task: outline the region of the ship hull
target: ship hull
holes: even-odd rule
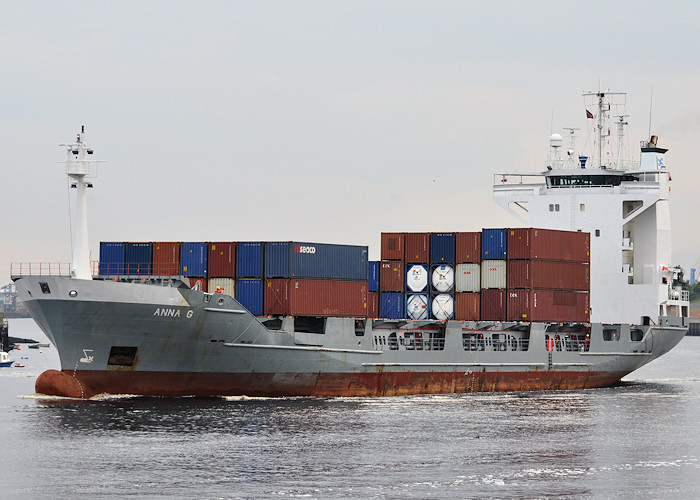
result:
[[[152,372],[66,371],[49,370],[41,374],[36,383],[36,392],[40,394],[74,398],[89,398],[102,394],[119,394],[170,397],[194,396],[199,397],[229,396],[270,397],[371,397],[484,392],[570,390],[611,386],[628,373],[623,371],[596,372],[560,371],[538,372],[401,372],[300,374],[296,373],[250,373]]]
[[[294,330],[294,318],[282,318],[274,330],[265,325],[265,319],[252,316],[232,297],[173,287],[94,280],[23,277],[15,284],[29,311],[60,353],[61,370],[48,370],[36,380],[37,393],[76,398],[89,398],[103,393],[155,396],[308,396],[327,397],[386,396],[497,391],[562,390],[608,386],[677,345],[687,330],[681,325],[639,327],[636,337],[629,325],[616,325],[617,335],[610,336],[610,325],[586,325],[586,343],[564,333],[554,335],[548,323],[418,322],[361,319],[362,328],[358,330],[356,318],[327,318],[322,332]]]

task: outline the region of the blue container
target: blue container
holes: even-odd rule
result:
[[[236,274],[238,278],[263,278],[263,242],[237,242]]]
[[[263,314],[263,279],[240,279],[236,281],[235,292],[236,300],[252,314],[258,316]]]
[[[124,268],[124,242],[100,242],[99,267],[99,274],[104,276],[111,275],[119,275],[123,274]]]
[[[404,295],[400,292],[381,292],[379,298],[380,302],[379,307],[379,314],[380,318],[391,319],[404,319]]]
[[[432,264],[454,264],[456,255],[456,233],[431,233],[430,238],[430,258]]]
[[[143,275],[147,276],[152,274],[152,243],[148,242],[127,242],[125,245],[125,254],[124,258],[125,274],[130,275]]]
[[[291,260],[290,255],[292,242],[265,242],[265,278],[291,278]]]
[[[502,260],[506,260],[506,252],[507,248],[506,244],[507,240],[507,229],[482,229],[482,259]]]
[[[380,261],[368,261],[368,292],[377,292],[379,287],[379,269]]]
[[[288,278],[363,281],[368,281],[368,252],[366,246],[358,246],[300,242],[267,242],[265,246],[265,278]]]
[[[208,244],[204,242],[182,242],[181,247],[180,263],[181,269],[181,275],[189,277],[207,277]]]

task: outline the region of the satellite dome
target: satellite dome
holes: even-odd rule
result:
[[[552,134],[549,140],[551,148],[552,147],[557,148],[562,146],[563,142],[562,136],[556,133]]]

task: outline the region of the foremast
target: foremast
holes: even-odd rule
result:
[[[66,174],[68,175],[70,187],[76,189],[75,208],[72,215],[72,260],[70,270],[71,278],[91,280],[92,276],[90,265],[87,214],[87,189],[92,187],[91,179],[96,177],[97,162],[87,159],[94,151],[88,147],[85,138],[85,129],[83,125],[74,144],[60,144],[67,148]]]

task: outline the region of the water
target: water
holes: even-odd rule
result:
[[[580,391],[335,399],[200,399],[115,398],[85,402],[46,400],[32,395],[35,377],[45,369],[59,367],[55,349],[13,351],[13,357],[26,356],[25,368],[0,369],[0,413],[4,450],[0,457],[1,498],[114,497],[283,498],[460,498],[489,497],[700,498],[700,337],[686,337],[675,350],[624,379],[623,385],[612,388]],[[10,320],[11,335],[45,340],[31,320]]]

